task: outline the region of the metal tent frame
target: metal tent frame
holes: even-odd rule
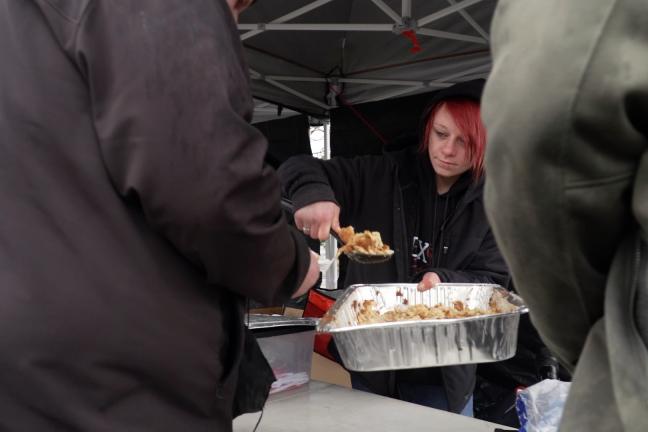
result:
[[[448,86],[460,81],[488,76],[491,66],[488,31],[496,0],[261,0],[241,15],[239,28],[249,65],[253,93],[257,99],[318,116],[327,116],[331,110],[342,104],[357,104],[430,91]]]

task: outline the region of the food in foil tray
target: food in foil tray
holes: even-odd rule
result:
[[[361,303],[356,303],[353,305],[357,312],[357,319],[359,324],[369,324],[402,321],[411,321],[433,319],[445,319],[462,318],[483,315],[488,315],[515,312],[518,307],[508,302],[506,298],[498,291],[493,291],[487,308],[469,308],[462,300],[455,300],[451,304],[447,305],[438,304],[433,306],[423,304],[405,305],[397,305],[390,309],[383,311],[376,310],[376,302],[373,300],[365,300]]]
[[[364,284],[350,286],[318,323],[318,331],[330,333],[334,339],[345,368],[355,371],[372,371],[405,369],[491,362],[510,358],[515,354],[520,314],[528,312],[522,298],[498,285],[473,283],[441,283],[426,291],[418,291],[416,283],[394,283],[390,284]]]

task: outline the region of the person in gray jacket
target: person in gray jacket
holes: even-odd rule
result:
[[[262,408],[273,376],[256,343],[244,329],[245,298],[276,303],[306,292],[318,277],[317,263],[299,232],[290,229],[281,212],[277,175],[263,162],[267,141],[250,123],[252,103],[235,17],[248,2],[229,0],[95,0],[43,1],[0,1],[0,344],[0,431],[45,431],[230,431],[234,415]]]
[[[648,228],[648,2],[643,0],[500,0],[492,26],[493,68],[483,99],[483,115],[488,132],[486,206],[498,243],[510,266],[515,284],[531,309],[531,317],[546,342],[568,368],[576,371],[561,423],[560,431],[645,431],[648,424],[648,252],[645,241]]]

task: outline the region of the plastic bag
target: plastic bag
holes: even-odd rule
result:
[[[570,383],[551,379],[547,379],[518,392],[516,402],[516,407],[520,423],[520,432],[557,432],[570,385]]]

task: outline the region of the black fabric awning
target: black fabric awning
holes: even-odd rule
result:
[[[353,108],[341,107],[331,111],[331,140],[331,155],[348,157],[367,154],[379,154],[385,151],[397,150],[404,147],[418,144],[418,132],[421,116],[431,97],[434,92],[405,97],[384,100],[376,102],[355,105]]]
[[[299,115],[281,119],[273,120],[254,124],[268,139],[268,150],[265,158],[267,163],[276,168],[289,157],[295,155],[304,154],[311,155],[309,128],[309,124],[307,116],[303,115]]]

